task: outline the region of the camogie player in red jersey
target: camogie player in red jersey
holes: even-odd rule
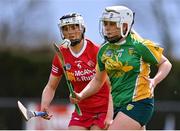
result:
[[[62,39],[68,39],[72,42],[67,48],[61,47],[59,48],[63,54],[65,63],[66,70],[68,78],[72,84],[75,92],[81,92],[92,79],[94,77],[96,69],[95,70],[96,64],[96,57],[98,52],[99,46],[98,46],[89,40],[84,38],[85,28],[83,17],[77,13],[73,13],[62,16],[60,19],[59,27]],[[71,120],[70,120],[68,129],[77,130],[94,130],[105,129],[111,124],[113,116],[113,110],[112,101],[110,93],[110,88],[106,82],[99,91],[94,95],[86,99],[82,100],[79,104],[79,106],[82,112],[82,116],[79,116],[75,110],[72,114]],[[53,99],[56,89],[62,77],[63,73],[62,66],[58,57],[57,54],[54,57],[52,64],[52,68],[48,83],[45,87],[42,94],[41,107],[41,111],[45,111],[48,112],[48,108],[50,104]],[[50,119],[52,115],[48,115],[42,118],[46,119]]]

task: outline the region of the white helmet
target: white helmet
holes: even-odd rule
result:
[[[106,7],[104,12],[103,12],[101,20],[100,18],[101,25],[103,21],[109,21],[116,22],[117,27],[121,29],[120,30],[121,35],[123,38],[127,36],[131,29],[132,25],[134,21],[134,14],[132,10],[124,6],[109,6],[111,7]],[[127,23],[128,27],[127,26],[127,30],[124,34],[123,30],[122,25],[123,27],[123,23]],[[104,37],[104,34],[103,27],[100,32],[103,34]]]
[[[80,14],[76,13],[69,13],[71,14],[67,14],[61,17],[60,19],[60,23],[58,24],[60,28],[61,27],[67,25],[74,24],[78,24],[84,26],[86,26],[84,24],[84,20],[82,16]]]
[[[83,18],[80,14],[76,13],[70,13],[68,14],[67,14],[61,17],[60,19],[60,23],[58,25],[62,39],[64,39],[64,36],[62,32],[62,27],[68,25],[74,24],[78,24],[80,29],[82,33],[82,37],[79,39],[78,39],[71,41],[71,45],[75,45],[81,41],[84,37],[85,29],[84,19]]]

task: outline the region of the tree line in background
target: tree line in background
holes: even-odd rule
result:
[[[43,48],[43,49],[28,51],[19,50],[13,51],[6,50],[2,51],[0,51],[0,63],[1,61],[0,68],[0,79],[1,83],[0,94],[1,97],[41,97],[41,95],[42,91],[46,84],[48,80],[51,69],[51,64],[54,53],[52,50]],[[180,81],[177,79],[180,78],[180,65],[180,61],[174,61],[169,58],[171,60],[173,67],[168,77],[162,82],[157,86],[159,87],[155,89],[155,97],[160,100],[180,100],[180,87],[179,89]],[[69,94],[68,95],[68,89],[64,78],[62,81],[60,82],[58,90],[56,94],[58,98],[68,98]],[[156,71],[156,67],[152,68],[151,76],[153,76]]]
[[[1,60],[0,69],[0,79],[1,83],[0,94],[1,97],[17,97],[21,98],[28,97],[39,97],[40,99],[42,91],[46,84],[48,80],[51,69],[51,62],[54,54],[52,50],[44,49],[40,49],[42,50],[24,51],[20,50],[12,51],[0,51],[0,62]],[[61,93],[60,97],[63,98],[67,97],[68,94],[65,81],[62,79],[60,86],[63,86],[57,90],[62,90]],[[67,93],[63,93],[63,92],[67,92]]]

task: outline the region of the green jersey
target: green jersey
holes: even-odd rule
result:
[[[149,81],[144,78],[145,77],[149,77],[150,71],[150,65],[154,64],[158,64],[162,56],[163,48],[160,47],[156,45],[151,41],[138,38],[135,34],[130,33],[127,37],[123,44],[114,43],[114,44],[108,42],[103,45],[102,46],[99,51],[98,56],[98,68],[101,72],[102,71],[106,70],[110,80],[112,88],[111,91],[113,99],[114,106],[117,107],[121,106],[128,103],[132,101],[136,101],[147,98],[151,98],[153,95],[150,89],[150,86]]]

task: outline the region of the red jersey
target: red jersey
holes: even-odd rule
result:
[[[68,78],[71,82],[75,91],[77,92],[81,92],[92,79],[93,78],[95,74],[96,58],[99,48],[100,47],[94,44],[89,40],[85,39],[83,47],[79,53],[77,54],[76,54],[70,50],[72,49],[68,48],[60,47],[61,52],[62,51],[64,58],[66,69],[66,73],[67,71]],[[109,89],[106,83],[105,83],[101,89],[95,94],[81,101],[79,104],[81,110],[87,112],[107,112],[108,103],[109,93]],[[63,73],[62,67],[59,59],[56,53],[53,60],[51,73],[56,76],[61,76]]]

